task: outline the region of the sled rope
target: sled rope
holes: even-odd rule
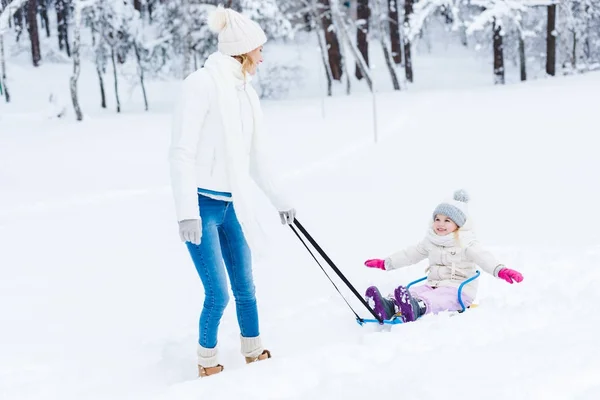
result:
[[[296,218],[293,223],[324,260],[328,263],[331,268],[340,278],[359,300],[380,323],[383,321],[374,311],[353,286],[344,275],[312,237]],[[312,251],[293,225],[289,225],[291,229],[314,259],[337,291],[354,314],[359,323],[363,322],[363,320],[356,312],[327,273]]]

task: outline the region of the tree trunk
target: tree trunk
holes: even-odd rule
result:
[[[41,26],[45,29],[47,37],[50,37],[51,35],[49,20],[48,13],[48,7],[47,1],[49,0],[40,0],[39,5],[40,14],[43,26]]]
[[[335,10],[332,9],[332,15],[337,21],[338,25],[341,29],[340,28],[340,33],[343,39],[352,52],[354,57],[362,71],[363,76],[367,82],[369,87],[372,92],[374,91],[373,82],[370,73],[370,71],[359,50],[352,44],[351,37],[346,24],[342,18],[338,10],[337,5]]]
[[[138,64],[138,71],[140,79],[141,86],[143,93],[144,100],[145,106],[145,111],[148,111],[149,109],[147,97],[144,80],[144,71],[143,66],[141,61],[141,57],[138,45],[134,41],[134,49],[136,57]]]
[[[504,62],[503,47],[502,26],[498,22],[494,17],[493,26],[493,46],[494,68],[494,84],[505,84]]]
[[[329,64],[333,80],[341,81],[343,73],[341,52],[338,39],[333,22],[332,16],[332,12],[330,4],[330,0],[318,0],[321,5],[320,10],[322,15],[321,19],[328,51]]]
[[[547,12],[547,48],[546,67],[546,71],[548,75],[555,76],[556,72],[556,4],[548,6]]]
[[[319,25],[318,11],[316,7],[313,2],[312,14],[315,25],[315,32],[317,36],[319,46],[324,69],[326,75],[327,81],[327,95],[332,97],[332,75],[330,67],[328,63],[327,51],[325,43],[322,35],[324,34],[320,24]]]
[[[83,120],[83,115],[79,103],[77,89],[77,85],[80,72],[80,35],[81,13],[80,0],[74,0],[74,30],[73,53],[73,74],[70,79],[70,87],[72,100],[76,115],[77,122]]]
[[[114,48],[111,48],[111,56],[113,69],[114,77],[115,94],[116,98],[117,109],[117,113],[120,113],[121,110],[118,89],[118,79],[117,74],[116,57]]]
[[[33,66],[38,67],[41,59],[39,38],[37,18],[37,0],[28,0],[27,5],[27,11],[28,29],[31,43],[32,57]]]
[[[387,36],[384,23],[389,14],[389,9],[385,12],[381,12],[381,4],[376,0],[372,4],[371,2],[372,7],[371,7],[376,16],[373,20],[378,21],[375,26],[377,26],[379,35],[378,35],[383,52],[385,61],[389,71],[393,84],[394,90],[400,90],[400,86],[396,72],[395,68],[395,64],[390,51],[390,47],[387,41]]]
[[[408,35],[404,34],[404,44],[405,66],[405,73],[407,81],[413,83],[413,73],[411,51],[411,44]],[[410,24],[410,17],[413,12],[413,0],[405,0],[404,26],[405,30],[408,31]]]
[[[575,30],[573,30],[573,38],[572,57],[572,62],[571,60],[572,66],[572,68],[575,72],[577,65],[577,47],[578,39]]]
[[[13,16],[15,24],[15,29],[17,34],[16,37],[16,41],[19,42],[23,29],[23,9],[22,7],[20,8],[14,12]]]
[[[69,58],[71,55],[70,47],[68,37],[68,9],[67,5],[66,0],[56,0],[55,6],[57,14],[57,26],[58,32],[59,50],[65,50]],[[73,0],[76,2],[77,0]]]
[[[141,13],[142,11],[142,1],[140,0],[133,0],[133,4],[135,9],[136,10]]]
[[[96,62],[96,67],[97,73],[99,80],[101,99],[101,108],[107,109],[106,101],[106,98],[102,71],[100,65]]]
[[[0,32],[0,83],[2,87],[4,94],[5,99],[7,103],[10,102],[10,97],[6,81],[6,68],[4,48],[3,34]]]
[[[366,65],[369,65],[368,44],[369,22],[371,11],[369,5],[369,0],[357,0],[357,23],[356,21],[357,29],[357,33],[356,38],[357,46],[362,55]],[[360,81],[363,77],[361,70],[357,63],[355,70],[355,76]]]
[[[350,58],[347,55],[345,48],[342,43],[340,48],[341,50],[343,68],[346,79],[346,94],[349,95],[351,94],[351,77],[349,67],[348,68]]]
[[[525,44],[523,36],[521,31],[519,30],[518,35],[519,33],[519,48],[520,70],[520,77],[521,81],[526,81],[527,79],[526,68],[526,61]]]
[[[395,64],[400,65],[402,62],[402,52],[400,38],[400,33],[399,16],[397,0],[388,0],[388,12],[389,26],[392,56]]]
[[[395,65],[387,45],[383,36],[381,38],[381,42],[384,54],[385,60],[391,76],[394,90],[400,90],[400,86],[397,75],[395,69]]]

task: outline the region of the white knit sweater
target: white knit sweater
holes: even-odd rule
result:
[[[169,154],[172,187],[178,221],[199,218],[197,191],[201,188],[214,191],[231,193],[238,218],[247,234],[254,229],[252,225],[257,221],[253,213],[248,186],[250,177],[266,195],[277,210],[285,211],[291,208],[271,177],[271,170],[262,137],[262,112],[257,94],[249,83],[250,77],[243,77],[240,63],[233,58],[217,52],[210,56],[205,66],[187,77],[183,82],[182,93],[173,116],[172,138]]]

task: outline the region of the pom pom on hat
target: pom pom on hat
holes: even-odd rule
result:
[[[454,192],[454,200],[459,201],[464,203],[468,203],[470,199],[469,195],[466,190],[462,189],[460,189]]]
[[[225,55],[234,56],[248,53],[258,48],[267,42],[267,37],[263,30],[257,23],[246,16],[230,8],[224,8],[221,4],[217,8],[210,13],[207,19],[207,24],[211,31],[218,34],[218,50]]]
[[[227,19],[228,17],[227,12],[223,6],[219,5],[218,7],[209,14],[207,22],[210,30],[215,33],[220,33],[227,25]]]

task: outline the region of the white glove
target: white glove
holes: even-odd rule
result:
[[[196,245],[200,244],[202,233],[202,229],[201,224],[199,219],[187,219],[179,222],[179,233],[180,237],[183,242],[190,242]]]
[[[279,214],[281,221],[282,224],[287,225],[291,225],[295,219],[296,211],[294,208],[291,209],[287,211],[280,211]]]

